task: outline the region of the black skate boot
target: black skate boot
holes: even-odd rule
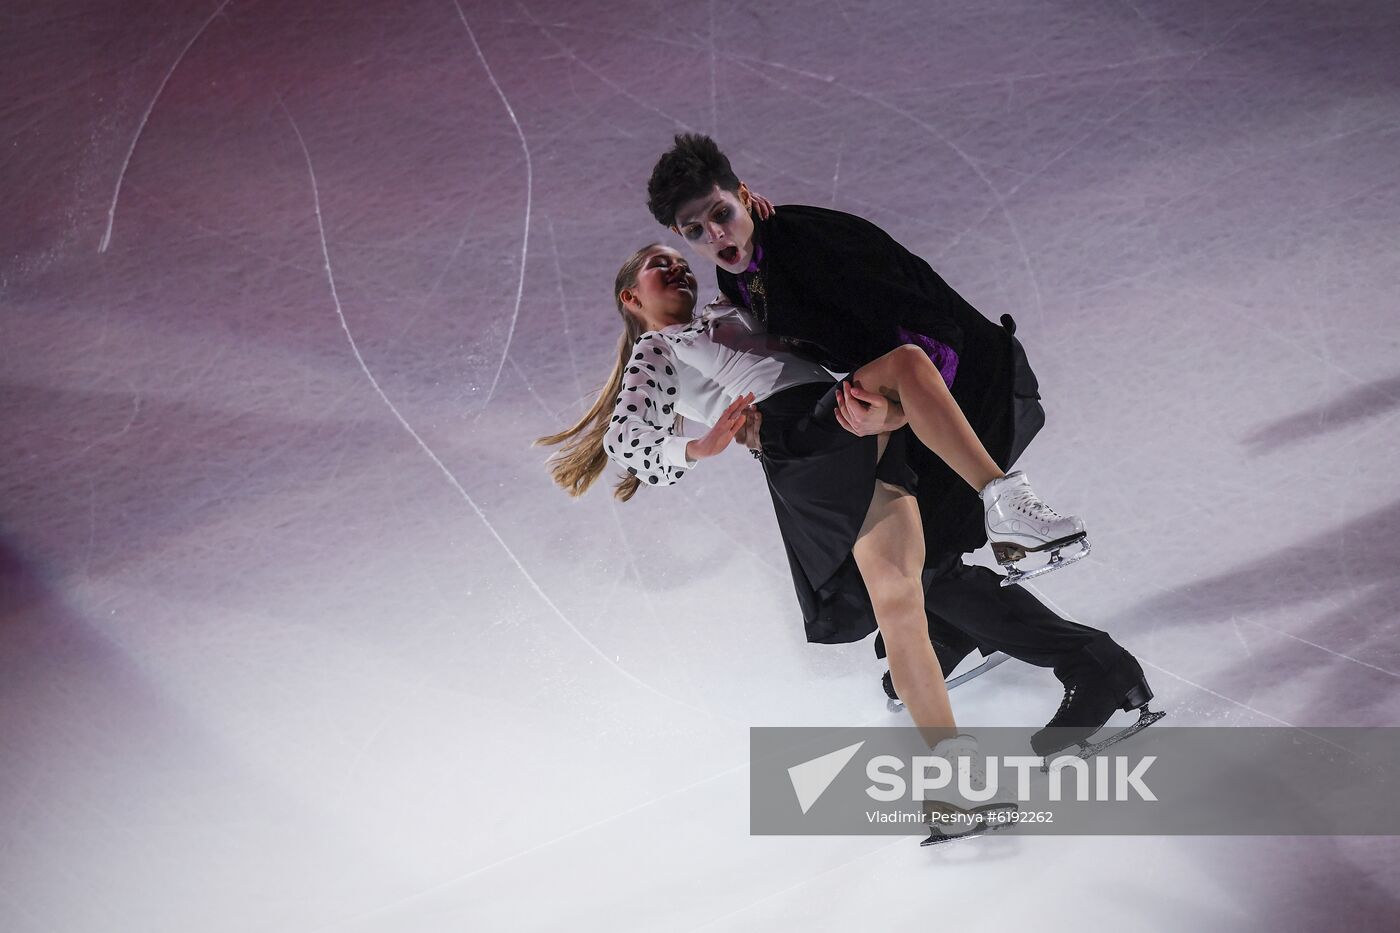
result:
[[[1136,659],[1124,650],[1120,659],[1106,671],[1091,664],[1076,665],[1062,677],[1066,688],[1060,707],[1047,725],[1032,736],[1032,748],[1036,755],[1047,757],[1073,745],[1080,745],[1079,756],[1086,758],[1156,722],[1165,713],[1149,711],[1147,704],[1154,696]],[[1104,726],[1113,713],[1118,710],[1141,710],[1139,721],[1099,743],[1089,744],[1089,738]]]

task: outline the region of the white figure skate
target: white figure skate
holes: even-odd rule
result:
[[[1090,546],[1082,520],[1075,516],[1061,516],[1035,496],[1023,471],[1015,471],[991,482],[981,491],[987,534],[997,560],[1008,573],[1001,586],[1015,585],[1065,567],[1088,555]],[[1037,553],[1050,551],[1050,559],[1046,564],[1029,571],[1022,571],[1014,565],[1029,553]],[[1061,557],[1061,549],[1076,542],[1080,548],[1069,557]]]

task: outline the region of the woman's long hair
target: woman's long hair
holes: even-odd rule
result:
[[[609,463],[602,441],[611,424],[610,420],[634,346],[642,332],[642,324],[625,307],[621,298],[622,291],[636,287],[640,270],[649,253],[662,246],[654,243],[639,250],[622,265],[615,280],[614,300],[624,328],[618,342],[615,365],[589,411],[573,426],[563,431],[536,439],[536,445],[552,445],[567,442],[560,452],[548,462],[554,481],[572,496],[577,497],[587,491]],[[614,496],[621,501],[629,500],[642,483],[636,475],[627,474],[615,485]]]

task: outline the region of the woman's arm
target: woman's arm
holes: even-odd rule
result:
[[[678,397],[675,356],[663,335],[654,332],[642,335],[634,348],[604,441],[604,448],[609,458],[649,485],[670,485],[677,481],[700,460],[720,453],[733,439],[745,422],[744,409],[754,401],[752,393],[734,400],[704,436],[692,439],[677,435],[675,408]]]
[[[608,430],[604,436],[604,448],[609,458],[646,483],[654,485],[671,485],[696,463],[685,454],[689,440],[676,434],[674,409],[678,391],[675,375],[676,361],[669,345],[661,334],[652,332],[642,335],[634,346],[631,360],[623,376],[623,385],[616,402]]]

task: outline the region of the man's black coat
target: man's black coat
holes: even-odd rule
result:
[[[957,293],[924,260],[908,251],[880,228],[861,218],[833,210],[799,205],[782,205],[766,220],[756,221],[755,237],[764,252],[760,267],[766,293],[767,327],[772,334],[806,342],[806,350],[834,371],[852,371],[900,345],[899,327],[931,337],[952,348],[960,359],[951,392],[994,459],[1005,469],[1043,423],[1035,380],[1013,335],[1015,323],[1005,316],[1001,327],[987,319]],[[950,552],[972,551],[986,542],[978,494],[911,435],[908,439],[909,461],[919,476],[918,494],[929,563]],[[719,287],[733,303],[747,305],[736,276],[718,269]]]

